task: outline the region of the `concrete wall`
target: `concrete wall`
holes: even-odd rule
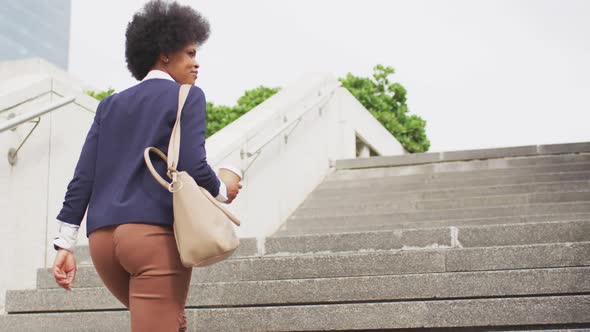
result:
[[[2,224],[0,231],[4,249],[0,252],[0,307],[4,306],[5,289],[35,288],[36,269],[50,265],[54,257],[54,252],[50,245],[51,237],[55,234],[57,225],[55,218],[61,208],[67,185],[71,179],[86,135],[93,118],[98,101],[83,94],[75,80],[69,80],[65,73],[56,73],[59,69],[40,60],[26,60],[22,61],[0,63],[1,78],[0,85],[0,121],[4,121],[13,115],[17,115],[41,108],[58,100],[64,95],[75,96],[79,105],[69,104],[39,118],[40,122],[19,151],[17,165],[10,165],[7,156],[10,148],[17,148],[36,124],[29,122],[21,125],[15,129],[0,133],[0,207]],[[87,243],[87,239],[81,235],[79,243]]]
[[[35,269],[50,265],[54,256],[50,246],[51,236],[55,234],[57,224],[54,219],[62,205],[66,187],[73,175],[73,171],[85,137],[93,118],[90,112],[84,111],[73,105],[68,105],[42,117],[39,124],[19,151],[17,165],[11,166],[6,158],[8,150],[18,146],[30,131],[35,124],[29,123],[23,124],[14,131],[0,133],[0,149],[3,153],[0,162],[0,186],[2,190],[0,201],[0,209],[2,213],[2,226],[0,232],[6,250],[0,251],[0,271],[3,271],[0,280],[0,300],[4,299],[4,291],[8,288],[35,288]],[[55,95],[51,94],[41,99],[49,100],[56,99]],[[86,238],[81,235],[79,243],[87,243]]]

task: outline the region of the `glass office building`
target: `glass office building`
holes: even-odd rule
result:
[[[9,60],[36,57],[41,57],[66,70],[68,65],[69,39],[71,0],[0,0],[0,60]]]

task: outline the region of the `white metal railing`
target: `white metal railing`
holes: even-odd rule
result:
[[[53,92],[51,91],[45,91],[41,93],[25,99],[18,102],[8,107],[4,108],[0,110],[0,113],[6,112],[19,106],[23,105],[32,101],[51,94]]]
[[[18,152],[23,145],[27,140],[32,133],[37,127],[40,121],[41,116],[48,113],[60,108],[71,103],[75,102],[75,97],[65,97],[53,103],[48,105],[42,109],[15,116],[12,118],[7,120],[0,123],[0,133],[15,128],[20,125],[33,119],[39,118],[36,122],[34,127],[30,131],[24,139],[17,148],[11,148],[8,153],[8,161],[11,165],[15,165],[17,161],[17,156]]]
[[[338,83],[328,89],[328,92],[321,98],[306,109],[298,116],[294,119],[285,123],[285,124],[278,128],[259,142],[256,146],[245,151],[242,149],[240,152],[240,156],[243,160],[245,157],[249,158],[253,156],[257,156],[244,168],[243,173],[245,174],[251,165],[256,161],[256,157],[260,154],[263,148],[272,142],[277,137],[292,126],[291,131],[283,136],[286,144],[288,137],[298,125],[306,114],[317,108],[321,111],[323,106],[330,100],[337,88],[342,85]],[[254,137],[250,137],[252,140]]]
[[[312,83],[303,87],[296,84],[292,84],[282,88],[281,91],[237,119],[207,139],[210,165],[215,165],[233,155],[237,154],[242,159],[254,156],[259,149],[269,144],[281,133],[297,122],[303,117],[297,115],[297,110],[314,96],[322,96],[329,101],[329,97],[325,98],[327,93],[330,97],[341,84],[332,84],[330,91],[326,92],[326,82],[318,82],[317,77],[312,77]],[[271,124],[276,127],[276,115],[283,117],[283,123],[269,135],[265,129]],[[285,98],[279,95],[293,89],[307,91],[294,98],[290,96]],[[253,141],[257,142],[254,148],[248,148],[248,143]],[[302,115],[314,109],[314,105],[305,110]],[[288,122],[288,117],[294,116],[294,120]],[[278,98],[281,102],[273,103]],[[266,105],[269,101],[273,106]],[[264,109],[262,116],[260,108]],[[255,112],[255,116],[249,117]],[[316,84],[316,88],[311,87]],[[254,125],[244,125],[249,123]]]
[[[4,121],[0,125],[0,133],[13,128],[32,119],[39,117],[43,115],[66,105],[71,103],[75,101],[75,97],[66,97],[61,99],[56,102],[49,105],[39,110],[25,113],[14,117],[14,118]]]

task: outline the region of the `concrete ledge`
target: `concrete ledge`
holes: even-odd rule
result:
[[[532,156],[538,155],[538,146],[532,145],[534,146],[525,146],[511,147],[487,149],[482,149],[455,151],[441,152],[441,161],[457,161],[461,160],[484,159],[504,158],[509,157]]]
[[[130,332],[129,311],[108,311],[106,312],[87,312],[36,314],[26,314],[0,315],[0,331],[39,332],[39,331],[48,332]],[[190,319],[193,319],[193,314]],[[194,320],[192,321],[194,327]]]
[[[407,229],[415,229],[443,227],[475,226],[473,227],[492,225],[506,225],[526,223],[547,222],[586,221],[590,220],[590,213],[563,213],[559,214],[537,215],[496,216],[470,219],[447,219],[415,221],[398,221],[380,218],[372,221],[373,217],[366,217],[355,224],[351,223],[332,223],[315,227],[310,224],[305,228],[299,227],[295,224],[293,228],[288,222],[278,231],[272,237],[278,237],[312,235],[321,235],[336,234],[356,232],[372,232],[391,231]]]
[[[539,269],[454,273],[437,273],[402,275],[280,280],[218,283],[204,283],[191,285],[187,302],[187,307],[203,307],[335,303],[370,301],[465,298],[536,295],[571,294],[590,292],[590,267]],[[104,286],[99,288],[79,288],[69,292],[59,289],[12,291],[7,292],[7,313],[32,312],[99,310],[126,309]]]
[[[491,247],[521,245],[560,243],[590,242],[590,219],[582,221],[546,222],[503,225],[465,226],[457,226],[456,238],[459,245],[464,248],[475,247]]]
[[[519,205],[509,205],[454,209],[436,210],[405,211],[385,213],[358,213],[354,215],[348,215],[329,217],[302,216],[287,220],[283,227],[287,228],[291,227],[312,232],[318,229],[328,229],[333,226],[335,230],[345,228],[349,228],[349,232],[355,231],[355,226],[365,226],[371,224],[378,224],[410,222],[425,222],[429,221],[434,223],[438,220],[454,220],[458,221],[472,219],[480,219],[494,217],[519,217],[547,215],[555,215],[577,213],[590,213],[590,205],[586,202],[568,202],[564,203],[550,203]]]
[[[317,305],[205,309],[188,309],[189,331],[236,331],[236,326],[241,331],[307,331],[336,330],[343,331],[373,329],[467,327],[514,327],[526,325],[541,328],[545,325],[568,324],[578,324],[590,327],[590,295],[578,295],[576,296],[550,296],[483,299],[451,300]],[[42,331],[47,332],[82,331],[129,331],[129,313],[125,310],[111,312],[87,312],[51,314],[24,314],[0,316],[0,331]]]
[[[395,156],[378,156],[366,158],[335,160],[335,166],[337,170],[346,169],[371,168],[376,167],[382,167],[404,165],[414,165],[442,162],[440,153],[416,153],[412,154],[407,154]]]
[[[583,242],[590,241],[590,219],[578,221],[537,222],[489,225],[463,225],[429,228],[412,229],[410,224],[408,228],[386,231],[358,232],[327,234],[317,234],[286,236],[277,235],[266,239],[266,255],[281,254],[325,253],[370,250],[389,250],[402,249],[455,248],[482,247],[558,243],[563,242]],[[434,221],[431,226],[437,226]]]
[[[543,244],[565,242],[581,242],[590,241],[590,219],[585,220],[535,222],[504,224],[500,221],[495,225],[469,225],[441,226],[434,222],[429,227],[415,228],[410,224],[403,228],[393,230],[324,234],[316,234],[292,236],[273,236],[265,239],[265,256],[248,255],[239,258],[264,257],[294,255],[366,252],[393,250],[434,249],[503,246],[533,244]]]
[[[193,269],[192,283],[213,282],[227,282],[296,279],[391,275],[423,273],[509,269],[565,267],[570,266],[590,266],[590,242],[580,242],[578,243],[561,243],[541,245],[454,249],[426,249],[327,254],[313,254],[305,255],[260,257],[225,261],[206,268]],[[87,287],[99,287],[103,285],[92,266],[83,266],[78,268],[78,272],[72,288]],[[39,269],[37,276],[37,288],[58,288],[49,269]]]
[[[390,250],[408,248],[450,248],[452,245],[451,229],[447,227],[438,227],[440,228],[409,229],[375,232],[358,232],[330,234],[292,236],[275,236],[266,238],[265,243],[266,255],[318,253],[327,253],[361,251]]]
[[[460,178],[448,179],[439,179],[435,181],[430,181],[426,179],[414,181],[396,181],[396,178],[386,178],[379,181],[372,180],[346,181],[331,183],[325,183],[318,187],[314,191],[314,195],[335,196],[345,192],[353,192],[359,195],[369,194],[378,192],[392,194],[406,192],[412,192],[450,190],[484,187],[546,183],[547,182],[561,182],[584,181],[590,180],[590,171],[578,171],[574,172],[564,172],[503,176],[472,178],[461,180]]]
[[[390,202],[381,202],[347,200],[340,205],[332,205],[316,207],[300,207],[291,215],[291,219],[324,218],[345,217],[363,215],[370,215],[393,214],[413,212],[439,211],[443,213],[449,210],[464,209],[489,208],[508,206],[527,206],[535,204],[557,204],[590,202],[590,186],[583,191],[536,193],[505,195],[491,195],[479,197],[462,197],[445,199],[427,200],[408,198],[403,198]]]
[[[406,185],[418,186],[427,185],[432,189],[436,189],[437,186],[444,185],[453,185],[464,186],[466,183],[486,180],[493,186],[495,180],[500,185],[504,179],[517,180],[540,176],[547,176],[565,174],[585,174],[590,172],[590,163],[574,163],[570,164],[542,166],[487,170],[457,172],[439,173],[427,175],[423,174],[389,176],[386,172],[375,173],[373,169],[369,170],[363,170],[364,174],[356,174],[356,178],[331,181],[325,181],[317,187],[317,191],[333,188],[370,188],[376,186],[382,187],[386,185],[394,188]],[[376,177],[380,173],[384,176]]]
[[[400,200],[432,200],[457,199],[506,195],[511,195],[537,193],[546,193],[572,191],[581,191],[590,190],[590,181],[586,180],[580,181],[552,182],[494,186],[450,189],[430,190],[399,192],[394,192],[383,190],[376,190],[372,192],[360,193],[353,191],[346,191],[336,194],[331,194],[312,193],[299,208],[311,208],[349,205],[352,203],[369,202],[376,203],[394,203]]]
[[[534,245],[480,248],[469,248],[461,250],[449,250],[446,259],[446,271],[465,271],[488,270],[517,269],[548,267],[586,266],[590,265],[590,242],[580,242],[578,243],[571,243],[547,245]]]
[[[516,169],[520,168],[563,165],[579,163],[586,163],[590,162],[590,153],[583,153],[581,154],[570,154],[546,155],[517,158],[474,160],[414,165],[360,169],[343,169],[333,172],[326,176],[325,181],[333,181],[362,178],[375,177],[418,175],[425,175],[442,173],[461,172],[467,172],[504,169]]]
[[[485,177],[500,177],[524,175],[542,174],[566,172],[584,172],[590,170],[590,160],[584,160],[579,162],[561,163],[552,163],[544,165],[531,165],[512,167],[503,167],[476,169],[469,169],[474,161],[459,163],[454,163],[440,164],[440,169],[444,165],[444,170],[440,170],[435,172],[425,173],[417,172],[421,166],[396,167],[375,168],[348,170],[341,170],[330,174],[330,177],[325,180],[322,185],[327,187],[349,182],[377,182],[385,180],[392,181],[396,183],[431,183],[439,181],[458,180],[475,179]],[[581,156],[590,157],[590,153],[581,155]],[[525,160],[533,160],[537,158],[528,158]],[[452,165],[456,166],[455,168],[449,167]]]
[[[224,261],[208,267],[193,269],[191,283],[210,282],[225,282],[269,280],[333,277],[339,277],[417,273],[438,272],[444,272],[445,266],[445,252],[429,250],[413,250],[409,251],[390,251],[347,254],[281,256]],[[103,285],[93,266],[83,266],[78,268],[78,273],[72,287],[99,287]],[[37,276],[37,288],[58,288],[50,269],[39,269]]]
[[[578,143],[552,144],[550,145],[538,145],[538,154],[552,154],[571,153],[590,152],[590,142],[580,142]]]
[[[351,169],[381,167],[408,165],[414,165],[430,163],[467,160],[500,158],[554,154],[573,153],[590,152],[590,142],[575,143],[546,145],[538,145],[511,147],[490,149],[484,149],[457,151],[433,153],[422,153],[394,156],[383,156],[379,157],[339,160],[335,162],[336,169]]]
[[[205,312],[196,312],[196,325],[203,328],[218,331],[232,331],[238,323],[240,328],[247,331],[297,331],[377,329],[399,328],[473,327],[482,326],[531,325],[576,323],[590,323],[590,313],[587,309],[590,305],[590,296],[572,296],[570,297],[550,297],[465,300],[449,301],[429,301],[356,304],[275,307],[265,307],[241,309],[216,309]]]

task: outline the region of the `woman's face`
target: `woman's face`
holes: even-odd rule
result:
[[[199,65],[196,60],[196,50],[197,46],[196,43],[190,43],[182,49],[176,52],[169,54],[167,63],[164,63],[164,67],[176,82],[183,84],[189,84],[194,85],[197,78]]]

